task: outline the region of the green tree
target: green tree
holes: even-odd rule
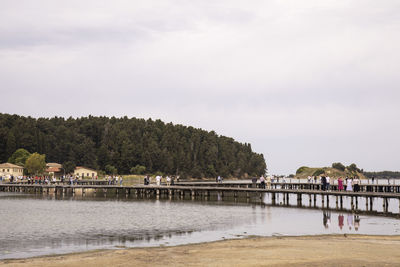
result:
[[[22,148],[20,148],[15,151],[8,160],[9,163],[12,163],[17,165],[24,166],[27,160],[31,154],[26,150]]]
[[[29,174],[38,175],[39,175],[43,174],[46,168],[46,165],[45,156],[35,152],[31,155],[29,157],[26,161],[25,166]]]
[[[318,169],[311,175],[313,176],[317,176],[321,175],[325,173],[325,170],[323,169]]]
[[[360,168],[359,170],[357,166],[355,163],[350,164],[352,165],[347,166],[347,169],[351,172],[360,172]]]
[[[296,172],[296,174],[299,174],[303,172],[307,169],[309,168],[307,166],[303,166],[299,168],[298,168]]]
[[[333,163],[332,166],[332,168],[334,168],[341,171],[345,171],[345,167],[346,168],[342,163],[338,162],[337,163]]]
[[[15,152],[17,146],[16,145],[16,140],[15,136],[11,131],[8,135],[6,145],[6,150],[5,152],[8,157],[12,155],[13,152]]]
[[[67,161],[62,164],[65,174],[68,174],[73,173],[76,167],[75,163],[71,161]]]
[[[117,168],[111,165],[106,165],[105,168],[106,173],[112,175],[114,175],[118,173]]]
[[[131,168],[130,172],[133,174],[144,174],[146,170],[146,167],[141,165],[136,165],[136,166]]]

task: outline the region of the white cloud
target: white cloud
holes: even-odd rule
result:
[[[353,0],[340,2],[311,0],[303,1],[208,1],[192,2],[176,0],[164,1],[13,1],[2,1],[0,9],[0,82],[3,99],[18,98],[21,102],[20,107],[3,100],[0,112],[39,116],[61,116],[104,115],[152,117],[216,131],[220,134],[231,136],[243,142],[251,142],[255,151],[265,154],[272,172],[292,173],[300,165],[329,164],[333,161],[355,162],[365,169],[377,170],[399,168],[395,159],[400,145],[397,137],[400,130],[398,100],[400,96],[398,70],[400,66],[400,36],[400,4],[396,1]],[[84,100],[76,100],[77,94]]]

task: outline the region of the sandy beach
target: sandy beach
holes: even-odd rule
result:
[[[61,266],[196,266],[379,266],[400,266],[400,236],[323,235],[318,236],[288,237],[258,237],[171,247],[137,248],[114,250],[94,251],[62,255],[15,260],[6,260],[0,261],[0,266],[36,266],[40,267]]]

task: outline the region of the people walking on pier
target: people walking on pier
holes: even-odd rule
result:
[[[321,176],[322,191],[325,191],[326,189],[326,187],[327,181],[325,176]]]
[[[267,184],[267,189],[271,189],[271,183],[272,179],[271,176],[267,176],[267,180],[266,178]]]
[[[353,182],[354,184],[354,192],[359,192],[360,190],[360,185],[359,187],[360,179],[359,181],[358,177],[355,177]]]
[[[258,178],[254,177],[252,179],[252,188],[257,188],[257,179]]]
[[[343,191],[344,189],[343,185],[343,181],[342,177],[339,177],[338,182],[338,189],[339,191]]]
[[[161,177],[162,176],[158,175],[156,177],[156,182],[157,186],[160,186],[161,182]]]
[[[262,190],[263,189],[265,189],[265,179],[263,175],[260,177],[260,182]]]
[[[314,176],[314,184],[318,183],[317,182],[317,176]]]
[[[353,191],[352,183],[352,179],[348,178],[347,180],[346,187],[346,191]]]
[[[123,180],[121,175],[120,178],[120,186],[122,186]]]
[[[166,178],[166,182],[167,186],[170,186],[171,182],[171,179],[167,174]]]
[[[329,176],[327,176],[326,179],[326,190],[329,191],[330,189],[330,180],[331,180]]]

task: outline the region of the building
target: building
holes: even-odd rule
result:
[[[83,179],[85,178],[89,178],[94,179],[97,177],[97,171],[93,170],[92,169],[80,166],[79,166],[75,168],[74,173],[75,176],[78,176]]]
[[[15,176],[13,177],[23,176],[23,172],[24,168],[20,166],[14,164],[8,163],[2,163],[4,164],[0,164],[0,176],[4,177],[8,177]]]
[[[47,163],[46,166],[46,174],[52,177],[59,178],[63,175],[64,175],[64,171],[61,164],[57,163]]]
[[[46,163],[46,167],[49,167],[47,168],[51,167],[62,168],[62,164],[56,163]]]

